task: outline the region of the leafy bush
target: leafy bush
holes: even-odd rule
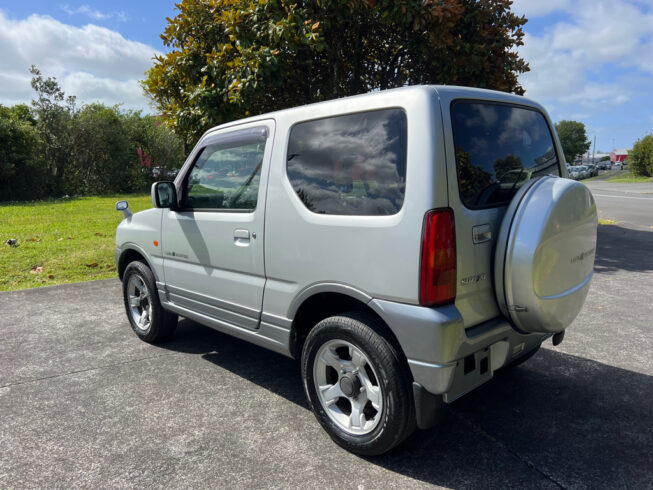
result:
[[[25,117],[24,109],[30,110],[25,106],[17,106],[9,108],[0,106],[0,200],[13,200],[21,198],[34,199],[44,194],[47,187],[47,174],[41,162],[37,157],[37,149],[41,142],[40,135],[34,126],[34,121],[28,117]]]
[[[23,105],[8,107],[0,106],[0,201],[31,200],[68,195],[91,195],[142,192],[154,181],[153,168],[176,169],[183,163],[184,149],[181,139],[160,122],[159,118],[143,115],[139,112],[121,111],[118,106],[110,107],[98,103],[77,107],[75,97],[66,97],[54,78],[44,78],[36,67],[31,67],[32,84],[37,96],[30,107]]]
[[[640,139],[634,144],[631,152],[629,152],[628,161],[632,173],[636,175],[650,177],[653,173],[653,134],[650,134]]]

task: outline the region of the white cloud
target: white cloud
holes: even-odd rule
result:
[[[599,82],[598,74],[611,70],[611,73],[630,71],[653,74],[653,14],[642,6],[641,2],[625,0],[583,0],[572,2],[554,0],[547,2],[523,0],[515,2],[515,9],[529,18],[560,11],[567,13],[566,20],[550,26],[539,35],[527,34],[524,39],[525,45],[519,48],[520,55],[530,63],[531,71],[520,76],[520,80],[528,95],[537,99],[578,104],[585,107],[623,104],[633,96],[623,83]]]
[[[69,4],[65,4],[60,7],[64,11],[70,16],[75,15],[84,15],[96,20],[103,20],[116,19],[119,21],[123,22],[127,21],[127,16],[124,11],[112,12],[103,12],[97,9],[93,9],[87,5],[82,5],[76,8],[72,8]]]
[[[76,95],[80,102],[100,101],[110,105],[121,103],[127,108],[148,109],[148,101],[137,82],[144,78],[144,72],[152,65],[152,58],[157,52],[153,47],[126,39],[117,32],[91,24],[83,27],[77,27],[62,23],[48,16],[32,15],[23,20],[10,19],[0,11],[0,51],[2,55],[0,63],[0,103],[9,104],[21,102],[27,103],[35,96],[30,86],[29,67],[34,63],[45,76],[55,76],[67,95]]]

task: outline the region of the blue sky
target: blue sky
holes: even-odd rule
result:
[[[630,148],[635,140],[653,131],[653,0],[515,0],[513,10],[527,17],[525,44],[518,51],[530,64],[531,71],[519,77],[529,96],[544,104],[554,121],[572,119],[584,122],[591,140],[596,136],[597,150],[610,151],[613,147]],[[45,75],[56,76],[67,93],[75,94],[81,102],[100,101],[112,105],[120,102],[126,108],[153,111],[138,84],[154,55],[165,50],[159,37],[166,25],[166,17],[175,15],[174,0],[112,1],[0,0],[0,103],[9,104],[31,101],[29,64],[36,64]]]

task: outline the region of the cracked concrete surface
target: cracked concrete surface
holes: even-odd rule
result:
[[[332,443],[307,408],[301,386],[298,363],[183,319],[174,339],[159,346],[144,344],[132,333],[124,313],[117,279],[0,294],[0,488],[50,487],[57,488],[210,487],[274,487],[421,488],[432,486],[455,488],[653,488],[653,340],[651,319],[653,315],[653,232],[618,226],[601,227],[594,282],[583,311],[559,348],[548,343],[529,362],[513,370],[497,373],[493,380],[452,405],[443,426],[417,434],[388,455],[369,460],[353,456]]]

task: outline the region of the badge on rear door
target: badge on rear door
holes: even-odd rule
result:
[[[487,274],[485,273],[480,273],[474,275],[463,278],[462,278],[460,282],[462,287],[463,286],[479,283],[487,278]]]

